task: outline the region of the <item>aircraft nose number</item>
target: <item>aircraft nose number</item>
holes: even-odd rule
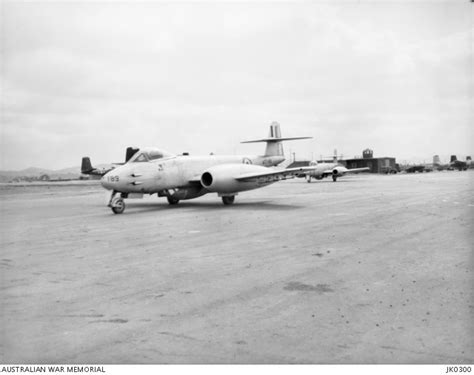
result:
[[[119,176],[107,176],[107,181],[110,182],[119,182]]]

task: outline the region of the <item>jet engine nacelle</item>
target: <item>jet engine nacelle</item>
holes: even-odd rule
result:
[[[342,167],[335,167],[332,172],[334,176],[340,176],[342,175],[346,172],[346,168]]]
[[[250,181],[240,181],[235,178],[247,174],[268,172],[268,168],[260,166],[248,164],[225,164],[223,165],[218,165],[210,168],[201,175],[201,183],[204,188],[211,192],[215,192],[221,194],[225,194],[236,193],[242,191],[250,190],[264,186],[272,182],[266,182],[261,179],[254,179]]]

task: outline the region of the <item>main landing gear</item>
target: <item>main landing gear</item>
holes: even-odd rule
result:
[[[235,197],[236,196],[222,196],[222,200],[224,205],[232,205],[234,203]]]
[[[179,199],[175,197],[169,195],[168,197],[167,195],[167,200],[170,205],[177,205],[179,203]]]
[[[317,180],[322,180],[323,178],[323,176],[321,175],[316,175],[314,178]],[[307,174],[307,178],[306,178],[308,183],[311,183],[312,176],[308,175]]]
[[[337,175],[333,175],[332,178],[332,179],[335,183],[337,180]]]

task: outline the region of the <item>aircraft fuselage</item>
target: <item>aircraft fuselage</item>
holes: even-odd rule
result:
[[[315,165],[316,169],[308,174],[310,175],[310,176],[315,178],[320,179],[327,176],[327,175],[326,171],[331,170],[339,166],[343,168],[342,166],[341,166],[337,163],[318,163]]]
[[[103,187],[107,189],[125,193],[143,193],[150,194],[157,193],[164,190],[179,188],[195,188],[203,172],[209,168],[224,164],[230,164],[234,165],[245,164],[256,166],[270,166],[275,165],[281,162],[274,157],[271,158],[259,156],[219,156],[215,155],[201,156],[180,156],[182,155],[145,162],[131,162],[116,168],[104,175],[101,181]]]

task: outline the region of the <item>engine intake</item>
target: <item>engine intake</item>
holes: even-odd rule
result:
[[[207,188],[211,186],[213,181],[213,177],[212,177],[211,173],[208,172],[204,172],[201,178],[201,182],[203,186]]]

